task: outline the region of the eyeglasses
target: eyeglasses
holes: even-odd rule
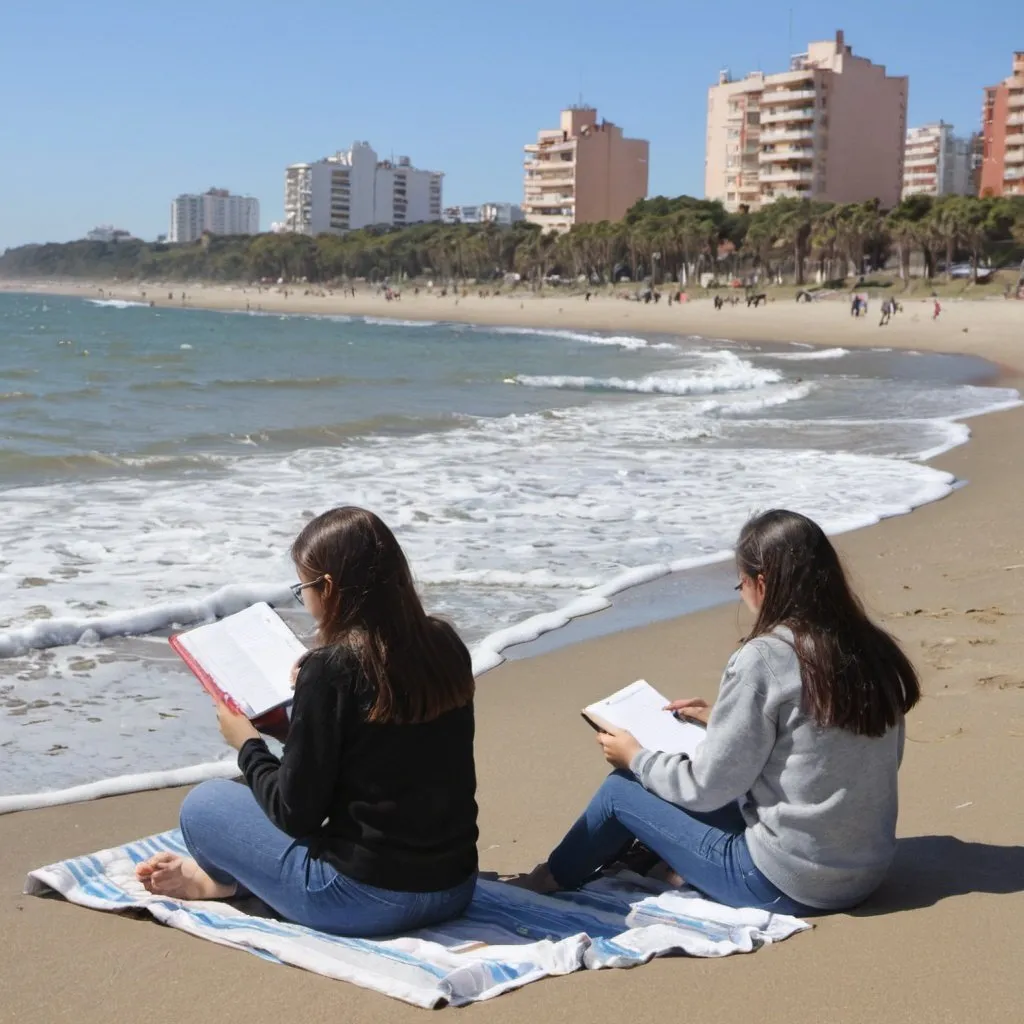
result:
[[[317,586],[323,582],[326,577],[322,575],[315,580],[305,583],[298,583],[290,585],[289,588],[295,599],[301,603],[302,601],[302,593],[305,589]]]
[[[743,582],[742,581],[740,582],[733,587],[734,591],[741,591],[743,586]]]

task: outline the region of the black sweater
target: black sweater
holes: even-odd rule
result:
[[[273,755],[262,739],[248,739],[239,752],[239,767],[261,807],[276,826],[297,839],[308,840],[309,856],[322,858],[351,879],[380,888],[411,892],[432,892],[452,888],[469,878],[477,869],[477,808],[475,800],[474,719],[472,703],[425,723],[412,725],[372,724],[365,720],[374,694],[354,655],[338,649],[320,649],[307,656],[297,678],[289,733],[281,761]]]

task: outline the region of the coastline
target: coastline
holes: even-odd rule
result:
[[[553,1019],[618,1020],[625,999],[640,1020],[661,1020],[685,1004],[709,1024],[734,1020],[749,1008],[749,992],[776,993],[761,1015],[791,1024],[832,1019],[838,1006],[849,1020],[961,1021],[975,1017],[981,992],[988,1020],[1011,1021],[1019,1014],[1015,935],[1024,905],[1024,829],[1011,812],[1020,803],[1012,772],[1024,733],[1024,547],[1016,514],[1024,473],[1024,408],[969,420],[973,439],[928,463],[969,483],[941,500],[836,539],[872,614],[897,635],[920,668],[926,698],[910,717],[902,785],[901,848],[891,880],[864,909],[820,920],[814,932],[752,957],[718,961],[660,961],[633,972],[611,971],[543,982],[472,1011],[498,1023],[535,1013]],[[0,972],[0,1020],[130,1020],[144,1001],[152,1021],[178,1020],[182,999],[217,998],[206,1017],[221,1024],[252,1019],[252,990],[260,992],[260,1015],[331,1019],[341,999],[360,1021],[412,1021],[420,1012],[363,991],[214,947],[156,925],[16,895],[29,868],[118,843],[172,825],[183,793],[179,788],[0,817],[0,839],[6,846],[0,920],[12,940],[8,962],[18,965],[17,978]],[[734,602],[506,662],[482,678],[478,691],[478,760],[482,866],[487,870],[522,870],[547,854],[605,773],[588,731],[579,727],[578,708],[641,675],[672,696],[713,695],[721,669],[745,626]],[[973,319],[966,337],[956,314],[935,324],[911,320],[909,310],[890,329],[853,321],[840,305],[735,310],[738,330],[711,308],[678,310],[689,319],[664,328],[668,309],[603,300],[652,317],[627,324],[630,332],[705,333],[697,319],[723,325],[711,333],[741,340],[887,346],[978,354],[1007,367],[1003,384],[1021,387],[1024,308],[1017,304],[964,304]],[[622,331],[624,323],[583,323],[603,305],[556,314],[544,298],[533,315],[565,327]],[[416,318],[389,303],[386,315]],[[920,971],[906,971],[911,946]],[[520,322],[503,309],[499,323]]]
[[[595,293],[590,301],[549,288],[540,296],[524,290],[481,299],[478,287],[469,288],[467,297],[440,296],[438,292],[405,293],[400,301],[388,301],[367,284],[360,285],[355,298],[321,294],[303,287],[263,289],[195,284],[168,286],[94,282],[40,282],[0,280],[0,291],[153,304],[156,310],[165,308],[239,312],[286,315],[370,317],[395,320],[473,323],[481,325],[600,331],[617,335],[636,334],[698,335],[747,343],[790,343],[850,347],[875,347],[982,356],[1011,372],[1024,372],[1024,302],[1003,299],[944,301],[940,320],[933,322],[931,299],[910,300],[886,328],[878,327],[878,299],[873,300],[866,317],[852,318],[844,295],[809,304],[779,299],[753,310],[742,304],[716,311],[710,298],[701,298],[668,307],[667,302],[646,305]],[[186,302],[166,298],[170,288],[176,296],[187,295]]]

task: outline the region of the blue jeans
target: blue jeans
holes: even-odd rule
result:
[[[430,893],[394,891],[367,885],[346,877],[325,861],[308,855],[308,842],[291,838],[270,821],[246,785],[220,779],[203,782],[187,795],[180,811],[180,826],[186,847],[199,866],[218,883],[235,884],[262,900],[285,919],[321,931],[352,937],[379,937],[431,925],[459,916],[468,906],[475,888],[475,876],[451,890]]]
[[[699,814],[687,811],[647,791],[630,772],[617,771],[608,776],[576,823],[549,857],[548,866],[557,883],[566,890],[579,887],[636,838],[660,856],[686,882],[714,901],[733,907],[752,907],[784,914],[804,915],[815,911],[789,898],[760,872],[751,859],[744,834],[746,826],[737,804],[733,803],[711,813]]]

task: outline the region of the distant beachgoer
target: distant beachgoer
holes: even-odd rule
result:
[[[516,884],[541,893],[579,888],[636,841],[662,859],[669,883],[685,882],[710,899],[726,905],[801,916],[847,909],[862,903],[885,879],[896,849],[898,770],[903,756],[906,715],[921,699],[916,669],[892,637],[869,619],[850,587],[836,551],[820,526],[798,513],[773,509],[754,518],[742,529],[736,549],[740,596],[756,620],[741,648],[730,658],[713,707],[699,697],[671,702],[664,711],[706,724],[706,737],[691,756],[645,749],[628,731],[611,729],[596,734],[606,760],[615,768],[551,855]]]
[[[405,556],[391,531],[373,513],[345,506],[325,513],[307,523],[291,549],[299,580],[291,589],[317,622],[318,646],[300,659],[293,671],[294,700],[282,757],[275,756],[249,720],[222,703],[216,712],[223,737],[237,751],[244,784],[220,778],[203,782],[185,797],[179,817],[188,857],[162,852],[136,866],[136,876],[151,893],[183,900],[214,900],[250,892],[287,920],[332,934],[369,937],[398,934],[446,921],[464,912],[474,894],[477,870],[477,816],[474,756],[474,682],[470,655],[451,625],[424,612]]]
[[[933,320],[938,320],[940,316],[942,309],[941,305],[937,297],[934,301]]]
[[[881,309],[881,317],[879,326],[883,326],[888,325],[892,311],[893,301],[887,298],[882,302]]]
[[[855,317],[859,317],[860,313],[860,299],[859,295],[854,294],[852,298],[851,311],[851,316]]]
[[[592,292],[588,291],[585,294],[585,302],[589,302],[591,297],[591,293]]]

